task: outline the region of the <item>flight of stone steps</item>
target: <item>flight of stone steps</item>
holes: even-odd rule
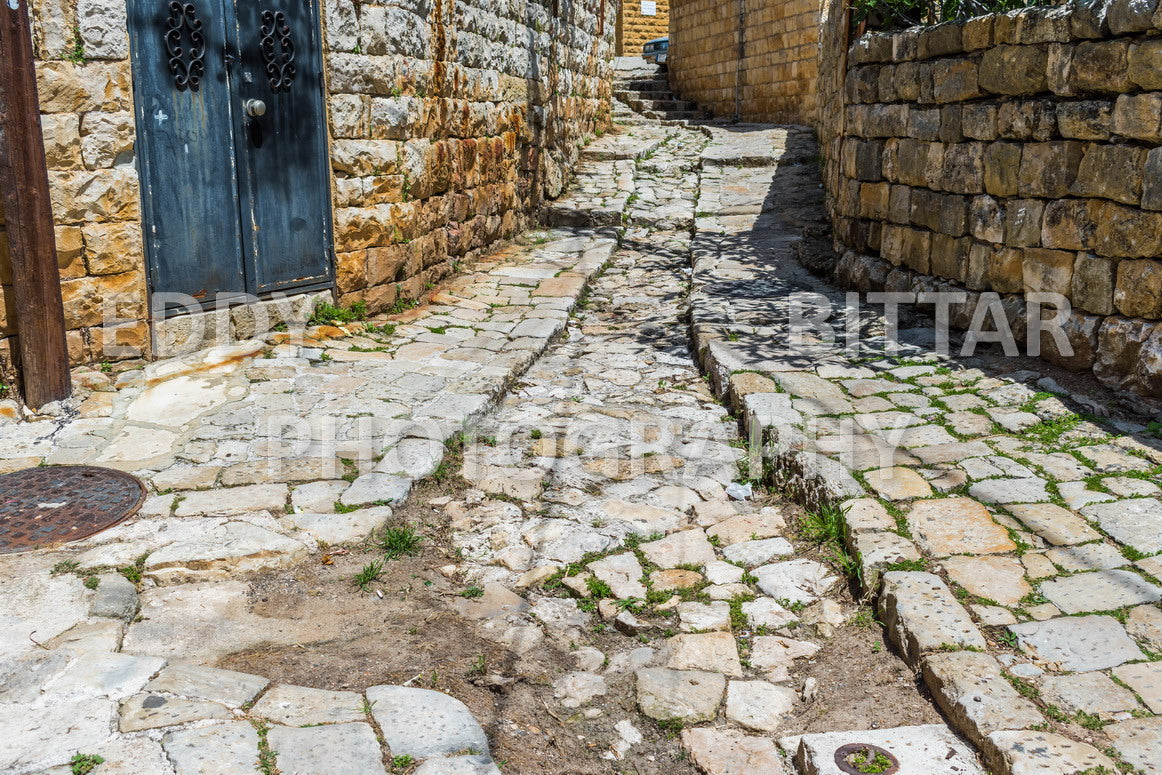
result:
[[[634,126],[648,120],[685,123],[710,117],[693,102],[677,98],[670,89],[666,72],[653,65],[626,70],[617,70],[614,88],[614,121]]]

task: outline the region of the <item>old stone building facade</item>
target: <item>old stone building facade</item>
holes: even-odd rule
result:
[[[344,0],[293,4],[271,0],[261,19],[233,18],[233,3],[183,4],[153,0],[36,0],[32,7],[34,44],[70,358],[75,363],[155,354],[157,327],[151,319],[150,296],[162,282],[209,304],[199,266],[177,266],[183,232],[194,242],[248,202],[238,232],[247,283],[236,289],[225,279],[222,290],[274,289],[288,294],[332,289],[342,305],[364,300],[372,312],[417,295],[467,257],[531,224],[544,200],[559,195],[582,144],[608,127],[610,108],[609,61],[613,53],[617,7],[608,0],[401,0],[381,3]],[[283,216],[310,195],[307,176],[283,176],[251,159],[294,140],[283,128],[305,125],[317,127],[319,154],[323,203],[314,222]],[[222,147],[203,149],[165,134],[176,104],[210,111],[220,105],[229,115]],[[10,383],[17,321],[12,318],[7,242],[0,231],[0,362]],[[261,240],[273,233],[310,233],[315,267],[300,271]],[[196,175],[232,153],[238,154],[234,200],[215,175]],[[317,83],[318,116],[293,103],[285,127],[277,111]],[[211,241],[206,249],[189,253],[187,264],[216,263],[231,246]],[[201,166],[168,163],[181,154],[202,154]],[[250,63],[262,56],[269,70],[252,79]],[[154,194],[168,188],[179,194],[172,202]],[[189,213],[202,213],[204,220],[182,225]],[[259,100],[244,99],[244,88],[258,89]],[[156,239],[158,229],[167,230],[167,243]],[[227,29],[225,45],[213,36]]]
[[[641,56],[643,43],[669,35],[669,14],[670,0],[622,0],[618,14],[616,51],[618,56]]]
[[[815,124],[819,65],[820,0],[673,0],[671,7],[670,84],[682,98],[695,101],[718,116],[749,121]]]
[[[1041,355],[1070,369],[1091,370],[1108,385],[1162,395],[1162,69],[1162,13],[1151,4],[1117,0],[1107,4],[1024,10],[923,29],[865,35],[848,52],[825,50],[825,60],[847,66],[845,87],[829,90],[821,113],[836,237],[846,252],[837,271],[850,285],[865,290],[965,292],[966,303],[952,307],[952,324],[967,329],[985,292],[1000,293],[1008,324],[1023,341],[1033,293],[1065,296],[1073,309],[1064,324],[1069,346],[1041,334]]]

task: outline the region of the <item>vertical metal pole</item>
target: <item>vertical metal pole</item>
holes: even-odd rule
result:
[[[59,272],[33,56],[27,0],[0,0],[0,187],[11,255],[17,332],[25,402],[34,407],[69,396],[71,388]]]

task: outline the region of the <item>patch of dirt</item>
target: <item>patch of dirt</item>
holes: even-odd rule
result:
[[[927,724],[946,723],[919,676],[894,650],[887,640],[887,634],[871,606],[857,599],[851,587],[845,584],[833,591],[828,597],[840,603],[851,616],[830,638],[809,638],[822,648],[813,658],[796,661],[791,673],[794,687],[801,690],[809,677],[816,680],[816,698],[812,701],[797,704],[778,733],[779,737],[810,733],[874,729]],[[779,502],[788,523],[788,538],[796,547],[795,558],[809,558],[830,566],[837,575],[843,576],[831,558],[830,548],[813,545],[792,534],[803,519],[802,507]]]
[[[438,569],[455,561],[447,534],[447,519],[442,510],[429,505],[429,501],[462,492],[461,483],[427,481],[419,484],[405,506],[394,515],[392,524],[417,526],[424,536],[422,553],[386,562],[381,578],[362,593],[351,578],[380,554],[369,547],[348,547],[348,553],[330,556],[331,564],[323,564],[323,553],[294,568],[257,574],[248,578],[253,612],[272,619],[313,620],[335,636],[326,641],[243,650],[220,659],[217,667],[258,674],[274,681],[324,689],[360,691],[376,684],[404,684],[441,691],[463,701],[489,734],[493,755],[508,775],[599,775],[610,773],[653,775],[692,775],[697,771],[684,757],[675,738],[635,711],[632,674],[610,680],[610,694],[599,703],[604,713],[595,718],[562,708],[553,695],[552,682],[576,667],[566,645],[546,641],[523,658],[479,636],[473,622],[460,616],[454,608],[465,586],[444,576]],[[613,725],[628,717],[645,738],[621,761],[607,760],[609,746],[620,738]],[[620,636],[594,632],[592,644],[605,651],[625,649],[628,641]]]

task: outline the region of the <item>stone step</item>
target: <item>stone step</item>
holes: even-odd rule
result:
[[[640,111],[651,111],[664,113],[669,112],[697,111],[697,104],[689,101],[674,99],[661,99],[657,100],[637,100],[630,103],[632,107]]]
[[[644,100],[662,100],[675,98],[672,92],[668,89],[645,90],[631,89],[619,89],[614,91],[614,96],[618,99],[626,102],[637,99]]]
[[[636,79],[630,81],[615,83],[615,89],[621,89],[647,91],[669,90],[669,84],[668,79],[662,78],[656,78],[654,79]]]
[[[554,226],[585,227],[616,227],[622,225],[622,210],[618,208],[582,208],[571,202],[562,202],[551,205],[548,209],[546,216],[549,225]]]
[[[705,118],[701,112],[694,110],[689,110],[685,111],[647,111],[643,114],[648,118],[669,122],[670,121],[695,121]]]

